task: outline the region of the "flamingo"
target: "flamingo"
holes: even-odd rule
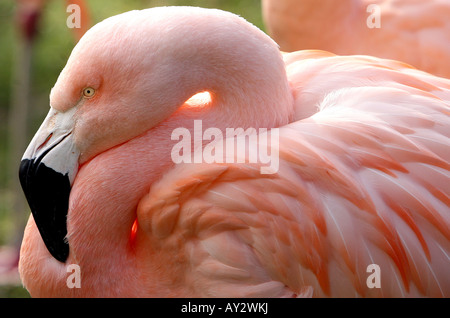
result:
[[[305,49],[319,49],[329,51],[341,55],[362,54],[403,61],[416,67],[439,76],[450,78],[450,2],[443,0],[422,1],[418,0],[343,0],[339,1],[329,0],[316,1],[312,0],[262,0],[263,16],[268,33],[273,37],[284,51],[290,52]]]
[[[50,111],[25,152],[20,169],[20,179],[32,212],[25,230],[19,265],[22,282],[33,297],[450,297],[450,231],[449,194],[450,124],[449,119],[450,81],[413,68],[401,62],[366,56],[340,56],[324,51],[308,50],[282,55],[275,41],[241,17],[221,10],[190,7],[159,7],[115,15],[93,26],[76,45],[50,94]],[[214,127],[224,132],[227,127],[267,128],[266,135],[278,134],[279,142],[266,142],[269,152],[279,153],[278,171],[261,173],[263,163],[246,160],[256,149],[230,153],[218,146],[218,155],[235,160],[176,164],[170,159],[176,140],[171,139],[174,130],[183,127],[195,135],[194,122],[201,119],[204,130]],[[204,139],[193,155],[211,145]],[[79,287],[70,282],[78,267]],[[227,138],[250,137],[242,135]]]

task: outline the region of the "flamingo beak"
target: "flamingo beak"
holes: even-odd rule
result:
[[[69,254],[69,243],[66,238],[67,232],[67,225],[66,221],[68,210],[71,187],[78,169],[78,159],[80,153],[73,142],[74,109],[63,113],[57,111],[52,108],[26,150],[21,162],[19,173],[20,182],[31,210],[35,223],[46,246],[51,255],[60,262],[65,262]]]

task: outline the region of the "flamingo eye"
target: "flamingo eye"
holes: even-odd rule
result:
[[[87,87],[83,89],[83,96],[86,98],[90,98],[94,96],[95,94],[95,89],[94,89],[91,87]]]

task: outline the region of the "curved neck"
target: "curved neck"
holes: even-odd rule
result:
[[[216,117],[218,123],[243,126],[271,128],[289,123],[293,115],[293,96],[288,82],[284,63],[277,44],[263,32],[241,18],[235,17],[235,25],[231,30],[229,24],[223,25],[223,19],[205,16],[197,25],[185,24],[181,22],[162,35],[172,39],[166,46],[158,48],[163,52],[167,52],[165,56],[158,55],[158,64],[153,64],[149,58],[151,72],[142,73],[142,82],[148,83],[145,99],[152,98],[153,109],[163,109],[166,119],[175,112],[184,102],[197,93],[204,91],[210,92],[212,97],[211,107],[202,111]]]
[[[197,78],[193,80],[197,83],[197,87],[201,90],[209,91],[212,96],[212,111],[219,118],[216,122],[226,121],[229,127],[252,127],[257,128],[261,127],[268,128],[276,127],[288,124],[291,120],[293,112],[293,99],[285,71],[285,66],[280,53],[277,47],[259,51],[257,46],[248,41],[244,44],[239,43],[223,48],[208,48],[204,52],[216,49],[220,52],[205,64],[210,55],[203,57],[196,71]],[[187,61],[191,66],[193,61]]]

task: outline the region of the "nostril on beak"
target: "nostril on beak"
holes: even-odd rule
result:
[[[39,150],[46,145],[53,135],[53,133],[48,134],[50,135],[45,139],[45,141],[36,149]]]

